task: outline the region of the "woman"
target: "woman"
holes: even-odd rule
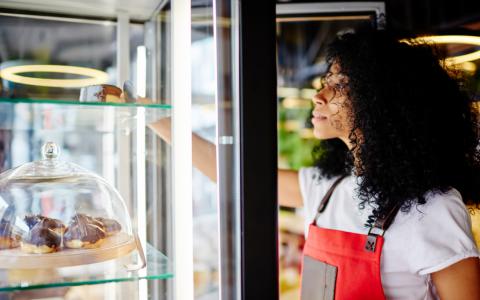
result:
[[[450,78],[428,46],[403,43],[383,32],[363,32],[355,34],[346,34],[336,39],[331,45],[328,52],[329,71],[324,81],[324,87],[313,99],[314,106],[312,122],[315,136],[322,141],[322,152],[317,161],[317,167],[302,169],[299,174],[283,171],[279,178],[280,197],[285,194],[291,206],[300,206],[302,197],[306,210],[306,222],[311,223],[304,255],[339,267],[335,291],[336,299],[421,299],[480,299],[480,279],[479,254],[472,237],[470,219],[464,203],[476,203],[480,200],[477,177],[480,159],[478,149],[479,127],[470,109],[468,98],[460,91],[456,82]],[[335,181],[341,177],[322,213],[317,212],[320,202]],[[375,234],[374,222],[390,215],[393,222]],[[338,240],[338,245],[357,249],[349,253],[336,249],[333,240]],[[351,262],[357,257],[372,261],[364,264]],[[327,251],[332,251],[339,255],[330,255]]]
[[[324,86],[313,99],[314,107],[312,121],[315,137],[321,140],[316,167],[302,169],[298,172],[279,170],[279,203],[286,206],[305,208],[307,238],[303,268],[302,297],[315,299],[329,293],[339,299],[480,299],[480,273],[479,254],[472,237],[470,218],[464,203],[479,204],[480,194],[477,185],[480,157],[478,149],[479,129],[466,96],[460,91],[456,82],[450,78],[428,46],[401,42],[384,32],[347,33],[333,41],[328,51],[329,71],[324,79]],[[193,136],[194,164],[215,181],[215,147],[197,136]],[[169,140],[169,128],[166,119],[152,126],[164,139]],[[208,163],[205,157],[212,157]]]

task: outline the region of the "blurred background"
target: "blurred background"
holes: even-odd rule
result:
[[[339,1],[327,2],[309,1],[277,1],[277,28],[278,120],[278,138],[279,168],[298,170],[300,167],[313,165],[311,151],[318,143],[313,137],[310,117],[312,108],[311,99],[317,89],[321,88],[320,77],[326,72],[325,47],[333,37],[343,32],[364,26],[390,29],[408,35],[421,36],[467,35],[478,39],[476,43],[464,43],[458,40],[438,45],[440,52],[446,58],[478,52],[480,48],[480,1],[391,0],[382,2],[385,10],[379,12],[369,3],[358,1],[348,1],[352,8],[342,11],[337,9],[342,5]],[[302,210],[280,207],[279,218],[280,285],[281,299],[298,299],[299,292],[301,255],[304,242],[304,234]],[[449,65],[456,72],[455,76],[461,77],[472,99],[472,105],[478,109],[480,98],[480,55],[475,58],[461,63]],[[472,209],[473,228],[477,241],[480,242],[480,213]]]

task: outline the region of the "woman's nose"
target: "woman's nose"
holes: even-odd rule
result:
[[[313,96],[312,101],[317,105],[324,105],[328,102],[327,99],[327,93],[326,88],[323,88],[320,90]]]

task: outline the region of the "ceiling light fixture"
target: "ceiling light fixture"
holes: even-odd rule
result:
[[[107,73],[102,71],[90,68],[62,65],[22,65],[20,66],[15,66],[7,67],[1,70],[0,71],[0,77],[12,82],[28,85],[52,87],[71,88],[79,88],[91,85],[102,84],[107,83],[109,77]],[[22,73],[29,73],[32,72],[60,73],[71,74],[85,76],[88,78],[70,79],[39,78],[20,75]]]
[[[476,36],[458,35],[440,35],[438,36],[427,36],[419,37],[412,40],[425,43],[446,44],[467,44],[476,46],[480,46],[480,37]],[[480,59],[480,50],[469,53],[451,57],[445,58],[445,63],[448,65],[454,65],[466,62]],[[401,40],[403,41],[408,43],[408,40]]]

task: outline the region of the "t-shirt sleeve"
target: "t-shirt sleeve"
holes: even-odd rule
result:
[[[410,216],[416,219],[412,222],[410,246],[412,257],[408,260],[410,265],[409,267],[413,273],[424,275],[436,272],[464,259],[471,257],[479,257],[479,253],[475,243],[471,229],[471,219],[468,211],[463,202],[460,194],[455,189],[443,194],[431,194],[427,199],[427,203],[417,207],[413,206],[410,212],[415,212]]]

